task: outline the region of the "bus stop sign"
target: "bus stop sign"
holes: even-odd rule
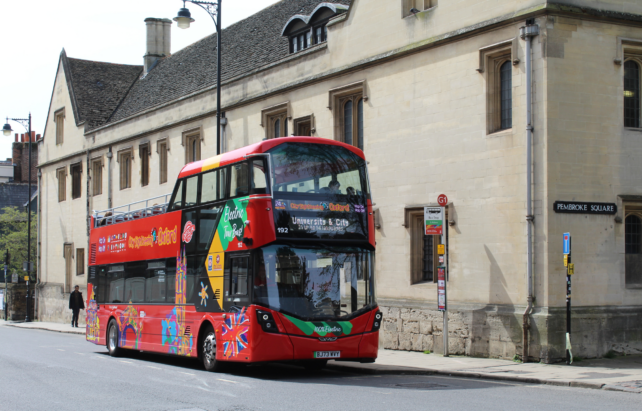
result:
[[[438,204],[443,207],[447,205],[448,201],[448,199],[446,195],[444,194],[440,194],[438,197]]]

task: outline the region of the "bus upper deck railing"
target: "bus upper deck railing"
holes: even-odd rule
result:
[[[93,210],[94,224],[94,228],[106,225],[110,225],[161,214],[167,212],[171,193],[144,200],[104,210]],[[162,203],[157,202],[161,199]]]

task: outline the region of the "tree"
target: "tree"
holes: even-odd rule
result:
[[[27,274],[23,271],[23,262],[27,261],[27,246],[28,242],[27,215],[26,211],[22,211],[17,207],[6,207],[0,215],[0,261],[4,262],[7,248],[10,254],[10,263],[7,270],[9,275],[15,271],[22,276]],[[35,271],[37,251],[36,249],[37,239],[37,220],[35,215],[32,211],[31,220],[31,259],[32,265],[31,278],[35,279]]]

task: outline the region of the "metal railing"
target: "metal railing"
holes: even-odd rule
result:
[[[116,224],[121,222],[133,220],[161,214],[167,212],[168,205],[171,193],[167,194],[128,204],[104,210],[93,210],[94,223],[94,227]],[[160,198],[164,199],[162,203],[157,202]]]

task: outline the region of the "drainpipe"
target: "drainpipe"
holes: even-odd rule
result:
[[[529,321],[529,316],[532,311],[533,295],[533,250],[532,246],[533,234],[532,189],[532,134],[534,129],[532,123],[532,37],[539,35],[539,26],[535,24],[535,19],[530,19],[526,21],[526,26],[520,28],[520,37],[525,40],[526,46],[525,58],[526,62],[526,115],[527,125],[526,148],[526,209],[527,231],[527,306],[523,316],[523,347],[522,360],[524,364],[528,361]]]
[[[41,218],[42,212],[41,208],[42,188],[42,170],[38,168],[38,187],[37,191],[38,195],[37,204],[37,257],[36,278],[34,305],[34,318],[39,320],[39,301],[41,281]]]
[[[108,204],[107,209],[112,208],[112,178],[111,165],[111,161],[113,156],[111,147],[109,147],[109,150],[107,154],[108,172]]]

